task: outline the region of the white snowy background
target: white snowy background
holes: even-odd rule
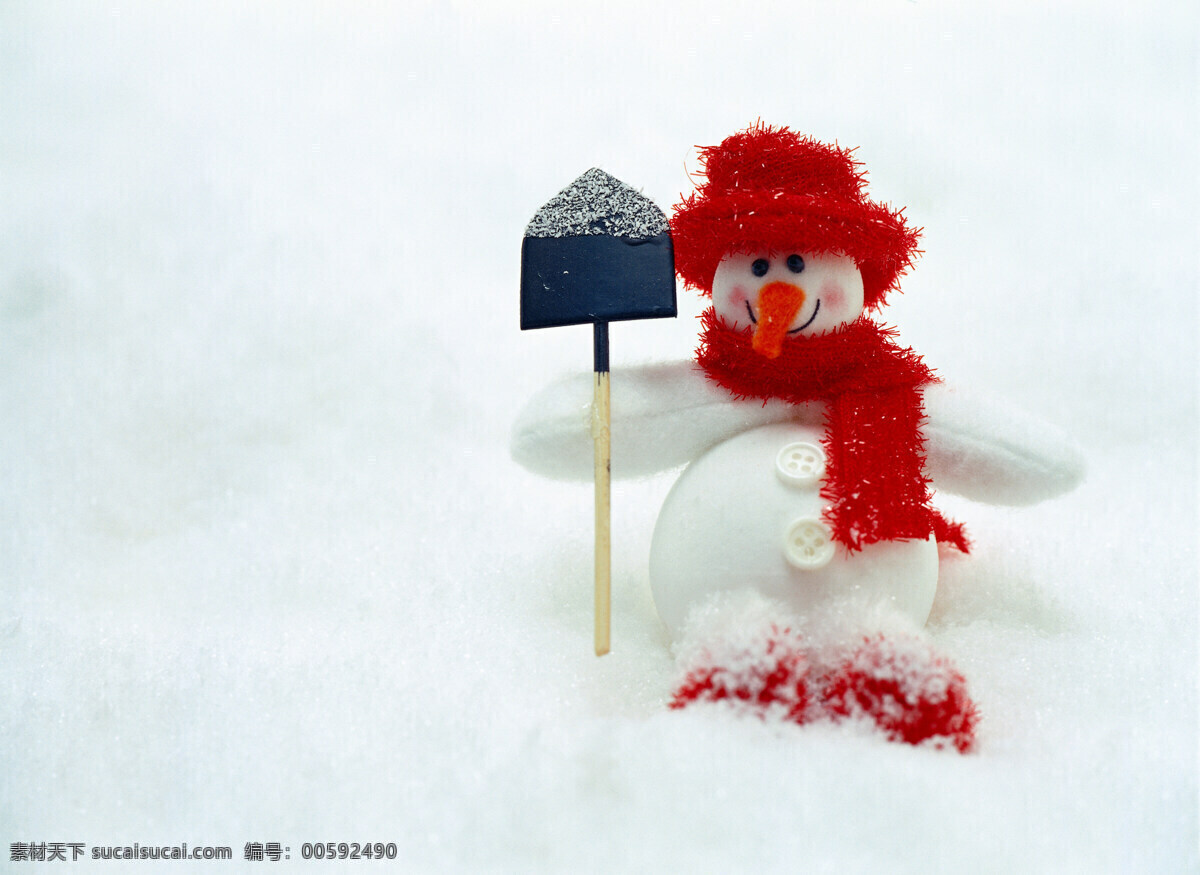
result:
[[[585,872],[1197,872],[1197,18],[1194,3],[610,3],[65,3],[7,0],[0,16],[0,843],[20,842],[223,844],[281,841],[298,861],[302,841],[394,841],[406,871]],[[948,381],[1004,397],[1069,430],[1086,449],[1090,479],[1070,496],[1027,510],[942,502],[975,536],[976,553],[947,567],[929,632],[963,670],[984,713],[978,753],[966,757],[887,743],[851,728],[775,726],[703,708],[667,711],[674,668],[645,579],[649,534],[672,475],[616,487],[614,653],[591,655],[591,490],[541,480],[511,463],[506,446],[515,411],[550,378],[591,367],[588,328],[517,331],[520,234],[534,210],[583,170],[599,165],[669,208],[690,186],[696,151],[759,119],[859,148],[875,199],[903,206],[924,232],[925,255],[887,315]],[[613,326],[614,365],[691,356],[700,301],[682,288],[680,320]]]

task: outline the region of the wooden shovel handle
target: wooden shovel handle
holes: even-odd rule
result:
[[[595,518],[595,628],[594,639],[596,656],[601,656],[609,652],[611,631],[611,430],[609,371],[595,372],[592,420],[592,435],[594,442]]]

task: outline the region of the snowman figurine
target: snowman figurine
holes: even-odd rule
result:
[[[937,590],[939,552],[968,552],[965,530],[934,509],[932,487],[994,504],[1028,504],[1066,492],[1082,480],[1082,459],[1060,432],[993,403],[979,402],[943,385],[918,355],[872,318],[917,254],[918,235],[898,212],[869,200],[851,152],[782,129],[758,125],[701,152],[706,179],[675,210],[671,225],[679,276],[713,301],[704,313],[696,361],[624,370],[613,379],[613,476],[646,474],[687,463],[659,512],[650,548],[649,579],[657,611],[676,643],[683,677],[671,706],[719,699],[762,711],[778,711],[794,722],[859,717],[873,721],[893,740],[973,748],[978,714],[961,675],[922,635]],[[584,479],[590,474],[586,375],[550,386],[530,402],[515,426],[512,454],[525,466],[550,476]]]

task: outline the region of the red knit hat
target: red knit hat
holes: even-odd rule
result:
[[[920,230],[907,228],[901,212],[868,200],[863,190],[865,173],[851,157],[851,150],[825,144],[783,128],[774,128],[760,124],[726,138],[720,145],[699,150],[707,179],[685,200],[676,206],[671,223],[677,270],[686,283],[710,295],[713,276],[721,259],[732,252],[771,251],[841,252],[854,258],[863,277],[866,307],[878,307],[913,262]]]

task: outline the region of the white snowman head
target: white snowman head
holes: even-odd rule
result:
[[[827,252],[783,251],[753,251],[728,253],[719,263],[712,281],[712,296],[715,313],[734,330],[753,331],[753,348],[767,358],[777,358],[786,338],[821,335],[856,320],[864,310],[865,299],[863,278],[856,262],[849,255]]]

